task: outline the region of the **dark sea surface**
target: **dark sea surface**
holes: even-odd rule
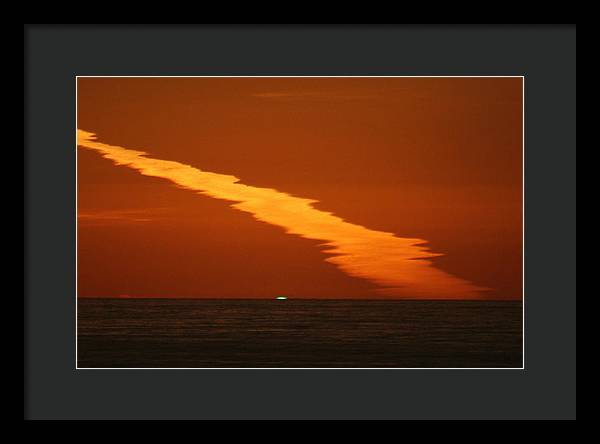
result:
[[[79,299],[78,304],[78,367],[405,367],[522,367],[522,302],[436,301],[271,300]]]

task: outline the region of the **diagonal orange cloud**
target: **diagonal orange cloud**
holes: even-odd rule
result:
[[[238,210],[249,213],[257,220],[284,228],[287,233],[310,239],[323,241],[324,253],[331,255],[324,260],[336,265],[343,272],[351,276],[369,280],[379,287],[376,292],[390,297],[428,299],[481,299],[483,291],[488,290],[436,268],[428,258],[439,256],[424,246],[425,240],[398,237],[391,233],[373,230],[345,221],[329,212],[318,210],[312,206],[316,200],[297,197],[272,189],[255,187],[239,183],[240,179],[234,176],[208,172],[178,162],[151,158],[144,152],[97,142],[93,133],[77,129],[78,146],[96,151],[116,164],[126,166],[138,171],[143,175],[168,179],[182,188],[215,198],[235,202],[231,206]]]

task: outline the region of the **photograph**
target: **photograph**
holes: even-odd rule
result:
[[[524,234],[525,76],[78,76],[73,77],[75,92],[76,172],[76,232],[75,357],[77,369],[517,369],[525,368],[524,333]]]

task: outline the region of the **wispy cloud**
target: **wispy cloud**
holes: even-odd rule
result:
[[[284,228],[287,233],[309,239],[322,241],[323,252],[329,255],[325,259],[350,276],[366,279],[378,285],[380,293],[398,298],[480,299],[484,289],[435,267],[429,259],[440,255],[429,251],[422,239],[397,237],[392,233],[373,230],[346,221],[332,213],[316,209],[313,205],[317,200],[296,197],[274,189],[255,187],[243,184],[234,176],[208,172],[178,162],[151,158],[144,152],[97,142],[93,133],[78,130],[78,145],[93,150],[118,165],[123,165],[138,171],[143,175],[168,179],[181,187],[207,196],[232,202],[231,207],[250,214],[257,220]]]
[[[353,94],[341,92],[323,91],[271,91],[269,92],[259,92],[252,94],[252,97],[270,100],[278,100],[299,101],[303,100],[324,101],[344,101],[367,100],[379,98],[377,95],[362,94]]]
[[[159,208],[135,209],[96,210],[92,209],[78,211],[78,221],[84,223],[100,224],[121,223],[140,223],[149,222],[158,218],[165,209],[166,208],[163,207]]]

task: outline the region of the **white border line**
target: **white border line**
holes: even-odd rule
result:
[[[521,271],[522,275],[522,369],[525,369],[525,78],[523,75],[522,80],[522,267]]]
[[[75,75],[75,156],[76,160],[75,183],[75,218],[76,222],[75,239],[75,337],[75,370],[384,370],[520,370],[525,370],[525,75],[506,75],[488,76],[482,75],[460,76],[427,75],[393,76],[388,75],[374,76],[359,76],[355,75],[345,76],[336,75],[332,76],[297,76],[293,75],[287,76],[250,75],[196,76],[185,75],[181,76],[133,75],[112,75],[108,76],[96,75]],[[78,232],[78,181],[77,114],[78,91],[77,87],[79,78],[522,78],[522,84],[522,219],[522,335],[522,367],[451,367],[447,368],[437,367],[400,367],[396,368],[386,367],[155,367],[78,367],[78,342],[77,325],[78,313],[77,309],[78,303],[78,248],[77,244]]]
[[[75,368],[79,370],[78,364],[78,150],[77,138],[78,118],[78,76],[75,76],[75,167],[76,165],[75,174],[75,219],[76,223],[75,238],[75,302],[76,300],[75,309]]]

